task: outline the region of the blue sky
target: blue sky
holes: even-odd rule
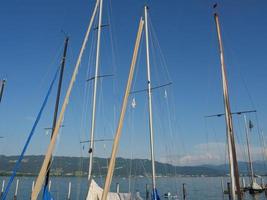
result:
[[[188,164],[195,164],[203,162],[222,162],[222,157],[216,159],[219,153],[209,154],[225,142],[224,118],[204,120],[205,115],[223,112],[223,107],[218,49],[212,6],[213,1],[181,0],[155,1],[129,0],[104,0],[103,23],[111,22],[111,26],[102,31],[101,58],[100,74],[116,74],[113,78],[105,80],[100,84],[96,134],[98,138],[111,137],[117,122],[121,102],[126,82],[138,24],[145,2],[150,6],[149,13],[162,53],[155,46],[154,65],[152,63],[152,84],[157,85],[172,81],[173,85],[165,89],[169,97],[164,98],[165,88],[154,92],[155,136],[157,160],[167,161],[167,159]],[[0,24],[2,28],[0,36],[0,77],[8,79],[3,101],[0,106],[0,135],[5,137],[0,143],[0,154],[14,155],[20,153],[56,68],[60,62],[64,39],[63,30],[70,35],[70,44],[64,81],[63,97],[94,5],[93,0],[57,0],[24,1],[10,0],[0,2]],[[265,1],[226,1],[218,1],[229,81],[230,97],[233,111],[242,110],[257,109],[260,128],[266,133],[267,89],[266,79],[267,75],[266,55],[267,51],[267,9]],[[96,33],[92,33],[90,40],[69,105],[55,155],[88,156],[78,141],[89,138],[90,109],[92,85],[84,82],[93,72],[94,59],[90,59],[90,50]],[[149,153],[148,147],[147,106],[145,94],[135,95],[137,106],[134,110],[130,106],[133,96],[130,100],[121,142],[119,155],[126,157],[148,157]],[[50,137],[45,134],[44,128],[51,125],[55,93],[54,91],[27,154],[44,154]],[[145,50],[143,41],[135,79],[134,89],[145,88]],[[102,144],[97,144],[97,156],[109,156],[110,144],[106,143],[106,150]],[[242,121],[235,119],[235,126],[238,137],[242,144]],[[257,154],[259,143],[256,136],[252,143]],[[164,56],[166,66],[159,65]],[[86,89],[89,98],[84,98]],[[256,119],[255,115],[251,115],[251,119]]]

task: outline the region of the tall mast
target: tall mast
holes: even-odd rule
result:
[[[149,114],[149,121],[150,139],[150,149],[151,155],[152,173],[152,182],[153,194],[155,190],[156,191],[155,169],[155,165],[154,146],[154,139],[153,126],[152,107],[152,100],[151,83],[150,64],[149,44],[148,31],[148,25],[147,12],[148,8],[149,7],[145,6],[145,28],[146,44],[146,48],[147,66],[147,76],[148,92],[148,96]]]
[[[52,129],[52,132],[51,137],[52,139],[54,129],[55,129],[57,119],[59,103],[60,102],[60,98],[62,85],[64,71],[66,58],[68,43],[69,39],[67,36],[65,39],[64,50],[62,59],[61,64],[60,75],[58,85],[56,101],[55,105],[54,114]],[[47,187],[49,182],[50,168],[51,160],[50,160],[47,171],[45,183],[45,187]]]
[[[99,2],[99,0],[96,0],[96,2],[93,13],[88,26],[83,42],[73,73],[68,87],[67,92],[62,105],[61,111],[56,124],[55,128],[53,132],[53,136],[52,137],[46,154],[40,171],[38,176],[36,180],[36,184],[34,186],[31,196],[31,200],[36,200],[41,189],[43,182],[45,178],[47,168],[51,159],[52,154],[55,147],[55,144],[56,140],[60,127],[61,124],[63,120],[64,114],[66,110],[72,90],[75,81],[77,76],[81,61],[84,52],[93,23],[95,17]]]
[[[245,126],[246,132],[245,130],[246,134],[246,138],[247,148],[248,154],[249,164],[249,168],[251,180],[251,187],[254,181],[254,174],[252,162],[250,150],[249,135],[250,131],[250,127],[248,127],[248,125],[246,115],[244,115]]]
[[[111,183],[114,170],[115,167],[116,157],[119,145],[120,138],[121,136],[124,118],[126,112],[129,94],[130,94],[131,87],[137,59],[139,47],[143,29],[144,22],[142,18],[141,17],[140,21],[137,35],[131,64],[129,73],[128,78],[127,85],[125,91],[122,107],[121,111],[118,125],[114,139],[108,170],[108,172],[106,178],[101,200],[106,200],[107,198]]]
[[[89,157],[89,167],[88,176],[88,180],[90,180],[92,172],[93,158],[94,141],[95,123],[95,119],[96,101],[97,92],[98,74],[99,65],[100,49],[101,30],[102,22],[102,8],[103,0],[100,0],[99,14],[98,23],[98,32],[97,41],[96,58],[95,75],[94,80],[93,99],[92,109],[91,128],[90,140]]]
[[[223,94],[224,98],[225,114],[226,128],[228,145],[229,165],[230,165],[231,185],[231,192],[233,200],[237,199],[236,198],[235,195],[235,191],[237,191],[237,194],[238,200],[242,200],[241,192],[240,188],[239,177],[238,165],[236,155],[236,151],[234,138],[233,125],[229,99],[228,90],[228,86],[226,72],[224,58],[223,46],[222,41],[220,27],[218,14],[216,12],[214,15],[215,20],[218,39],[221,64],[221,70],[223,85]]]

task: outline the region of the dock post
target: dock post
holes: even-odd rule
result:
[[[182,187],[183,185],[183,200],[186,200],[186,192],[185,183],[183,183]]]
[[[242,185],[245,190],[246,187],[245,178],[243,176],[242,181]]]
[[[5,180],[3,180],[2,183],[1,193],[0,197],[2,197],[4,191],[5,185]]]
[[[67,200],[70,200],[71,192],[71,182],[69,182],[68,191],[68,193]]]
[[[227,182],[227,188],[229,199],[230,200],[232,200],[231,191],[231,189],[230,182]]]
[[[17,196],[19,183],[19,179],[17,179],[16,184],[15,192],[14,196],[14,200],[17,200]]]
[[[120,187],[119,183],[116,183],[116,193],[119,193],[120,191]]]
[[[223,176],[221,179],[221,183],[222,195],[224,198],[224,185]]]
[[[149,200],[149,195],[150,197],[149,192],[149,186],[150,185],[146,184],[146,200]]]
[[[52,182],[50,181],[52,180],[49,180],[48,191],[50,192]]]
[[[31,190],[32,192],[35,184],[35,181],[33,179],[32,186],[32,190]]]
[[[264,188],[264,180],[262,176],[261,179],[261,187]]]

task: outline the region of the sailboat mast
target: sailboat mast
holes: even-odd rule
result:
[[[251,179],[251,185],[253,184],[254,180],[254,174],[252,162],[250,150],[249,135],[250,130],[248,126],[246,115],[244,115],[244,119],[246,132],[246,140],[247,146],[249,166],[250,173]]]
[[[90,31],[92,27],[93,23],[95,17],[99,2],[99,0],[96,0],[96,2],[93,13],[86,32],[82,45],[72,76],[68,87],[67,92],[62,105],[61,111],[58,118],[55,128],[53,131],[53,135],[51,139],[50,143],[48,147],[47,152],[38,176],[36,180],[36,183],[33,188],[31,196],[31,200],[35,200],[37,199],[42,186],[43,182],[45,178],[47,167],[48,169],[49,162],[51,159],[52,153],[55,147],[55,144],[56,140],[60,127],[61,124],[63,120],[63,117],[67,107],[74,83],[76,79],[80,65],[83,54],[87,43]]]
[[[228,86],[226,72],[224,58],[224,54],[222,41],[220,27],[218,14],[216,12],[214,15],[216,26],[217,34],[218,38],[220,55],[221,65],[221,69],[223,85],[224,107],[225,105],[225,117],[227,133],[228,148],[229,162],[230,167],[231,183],[231,191],[233,200],[237,199],[236,198],[235,195],[235,191],[237,191],[238,200],[242,200],[241,192],[240,188],[239,177],[238,167],[236,155],[235,141],[234,140],[233,125],[231,113],[229,97],[228,92]]]
[[[152,99],[151,84],[151,80],[150,65],[150,61],[149,46],[148,29],[148,25],[147,12],[148,8],[149,7],[145,6],[145,30],[146,44],[146,48],[147,66],[147,76],[148,92],[148,96],[149,114],[149,121],[150,139],[150,149],[151,155],[152,173],[152,182],[153,192],[156,188],[155,171],[155,165],[154,146],[154,139],[153,126],[152,107]]]
[[[66,57],[68,44],[69,39],[67,36],[65,39],[64,50],[62,59],[61,64],[60,75],[58,84],[57,93],[56,101],[55,105],[54,116],[53,120],[52,131],[51,137],[52,139],[54,129],[55,129],[57,119],[59,103],[60,102],[60,98],[62,85],[63,77],[65,66]],[[47,187],[49,182],[50,168],[51,160],[48,166],[46,177],[45,183],[45,187]]]
[[[144,21],[141,17],[138,30],[132,58],[132,60],[128,77],[127,85],[125,91],[123,102],[120,115],[119,120],[118,126],[114,138],[110,160],[108,168],[108,172],[106,178],[104,187],[101,200],[107,200],[107,198],[111,183],[114,171],[116,159],[117,152],[119,147],[119,143],[122,132],[123,124],[124,119],[127,108],[128,99],[130,92],[133,78],[139,49],[143,28],[144,22]]]
[[[95,120],[96,102],[97,91],[98,75],[99,64],[100,50],[101,31],[102,21],[102,12],[103,0],[100,0],[99,14],[98,23],[98,30],[97,41],[96,58],[95,75],[94,80],[93,99],[92,109],[91,128],[90,140],[89,157],[89,163],[88,180],[90,180],[92,172],[93,162],[93,156],[94,142],[95,124]]]

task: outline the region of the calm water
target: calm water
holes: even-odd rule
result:
[[[221,178],[215,177],[182,177],[176,178],[157,178],[157,187],[159,191],[160,195],[162,195],[167,192],[170,192],[174,195],[178,195],[179,199],[182,199],[182,184],[185,183],[186,185],[187,197],[188,200],[221,200],[223,199],[228,200],[227,196],[222,196]],[[68,191],[68,185],[70,181],[72,183],[71,198],[77,200],[81,200],[85,199],[88,186],[86,178],[68,177],[52,177],[51,192],[55,199],[66,199]],[[130,187],[132,192],[139,191],[144,198],[145,196],[145,185],[150,184],[150,180],[147,178],[133,178],[129,181],[128,179],[122,178],[114,178],[113,184],[110,189],[115,192],[116,183],[120,183],[120,192],[128,192]],[[29,199],[31,191],[32,183],[34,179],[33,177],[18,177],[19,181],[18,196],[17,200],[24,199]],[[260,200],[267,199],[264,193],[253,197],[248,194],[245,196],[245,200],[253,200],[251,199]],[[12,186],[8,199],[13,199],[15,189],[16,181],[15,181]],[[101,178],[96,178],[97,182],[102,186],[104,180]],[[0,184],[2,184],[2,180],[5,179],[7,184],[8,177],[0,177]]]

